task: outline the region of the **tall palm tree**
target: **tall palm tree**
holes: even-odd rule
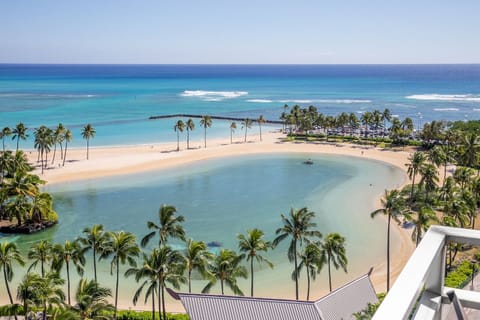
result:
[[[152,320],[155,320],[155,295],[157,291],[158,283],[157,272],[155,264],[156,264],[156,258],[155,251],[152,251],[149,256],[142,252],[143,259],[143,263],[140,267],[136,268],[130,268],[125,272],[125,276],[128,277],[133,274],[137,283],[141,280],[145,279],[140,286],[136,291],[133,298],[133,304],[136,305],[141,294],[144,288],[146,287],[145,298],[144,303],[146,304],[149,297],[151,297],[152,303]],[[159,306],[160,309],[160,303]]]
[[[247,131],[250,127],[251,128],[253,121],[251,119],[247,118],[242,122],[242,129],[246,130],[245,131],[245,135],[244,142],[246,142],[247,136]]]
[[[189,144],[189,133],[195,129],[195,124],[193,120],[192,119],[188,119],[186,123],[186,127],[187,135],[187,149],[190,149]]]
[[[64,166],[66,161],[67,151],[68,143],[72,141],[73,140],[73,136],[71,131],[68,129],[66,129],[64,135],[63,140],[64,138],[65,143],[65,147],[63,157],[63,161],[62,166]]]
[[[309,243],[302,252],[298,253],[300,262],[297,269],[292,274],[292,279],[297,278],[304,266],[305,267],[307,276],[307,302],[309,299],[311,279],[315,280],[316,276],[321,270],[323,266],[323,262],[321,259],[321,252],[318,243]]]
[[[204,128],[204,143],[205,149],[207,146],[206,140],[206,136],[207,128],[208,128],[212,126],[212,118],[208,115],[203,115],[200,121],[200,125]]]
[[[191,293],[191,278],[193,270],[198,270],[201,275],[206,278],[211,276],[208,272],[208,267],[214,256],[210,251],[209,253],[207,246],[204,242],[200,241],[196,241],[190,238],[187,242],[186,248],[183,252],[184,257],[188,274],[188,281],[189,293]]]
[[[392,118],[392,116],[390,110],[387,108],[385,108],[382,114],[382,119],[384,123],[383,132],[385,132],[385,130],[387,127],[386,122],[388,121],[390,122]]]
[[[75,295],[76,304],[74,305],[72,309],[78,312],[81,320],[98,319],[109,319],[109,316],[101,316],[102,313],[106,311],[113,311],[113,306],[108,302],[108,298],[112,296],[111,290],[110,289],[99,286],[97,282],[93,280],[81,279],[79,282]]]
[[[480,153],[480,136],[476,133],[466,133],[462,138],[460,146],[460,155],[459,159],[462,165],[472,168],[474,168],[478,165],[479,161]]]
[[[28,270],[29,272],[33,268],[35,268],[40,261],[41,267],[41,276],[44,277],[45,275],[45,264],[51,262],[53,258],[52,250],[53,248],[52,243],[46,240],[42,240],[32,245],[28,253],[28,259],[33,260],[33,261]]]
[[[386,190],[384,196],[381,200],[382,207],[376,210],[371,213],[371,218],[373,218],[379,214],[387,215],[388,219],[387,228],[387,292],[389,291],[390,285],[390,227],[392,218],[398,222],[399,222],[398,217],[405,212],[405,203],[398,190],[394,190],[390,191]]]
[[[66,161],[67,151],[68,143],[72,141],[73,140],[73,136],[72,132],[68,129],[66,129],[64,135],[63,140],[64,138],[65,143],[65,147],[63,157],[63,161],[62,166],[64,166]]]
[[[54,257],[52,267],[56,272],[60,272],[64,264],[66,269],[67,283],[67,300],[69,305],[71,305],[70,286],[70,261],[76,267],[77,273],[81,276],[83,276],[85,261],[84,253],[87,249],[86,247],[82,248],[78,239],[72,242],[67,240],[62,244],[58,244],[54,245],[53,250]]]
[[[47,155],[50,151],[53,144],[53,131],[45,126],[41,126],[35,130],[34,134],[35,138],[34,142],[34,146],[38,151],[40,159],[41,157],[41,161],[42,175],[43,173],[43,169],[47,167],[48,163],[46,159],[47,159]]]
[[[93,260],[94,278],[95,282],[97,282],[97,269],[96,264],[97,258],[97,254],[101,255],[108,239],[107,233],[104,230],[104,226],[101,224],[97,224],[89,228],[84,228],[83,232],[85,236],[79,238],[80,243],[85,246],[85,251],[92,249]]]
[[[428,203],[429,198],[429,194],[437,189],[438,178],[437,171],[436,167],[432,164],[426,164],[420,169],[420,173],[422,177],[419,184],[425,188],[425,203]]]
[[[230,126],[230,133],[231,139],[230,139],[231,141],[231,145],[233,142],[233,134],[234,132],[237,128],[236,122],[232,122]]]
[[[263,125],[266,121],[263,116],[264,115],[260,115],[258,119],[257,120],[259,127],[260,137],[260,141],[262,141],[262,132],[261,127],[262,129],[262,123]]]
[[[54,272],[50,272],[43,276],[42,278],[37,284],[36,290],[42,306],[43,306],[43,320],[47,320],[47,308],[51,309],[53,305],[54,306],[59,306],[63,305],[63,301],[65,300],[65,296],[62,287],[65,281],[59,277],[58,273]]]
[[[253,297],[254,287],[254,259],[259,263],[265,263],[271,268],[273,268],[273,263],[258,253],[261,252],[267,252],[272,246],[270,242],[264,240],[264,232],[256,228],[252,230],[247,230],[246,235],[241,234],[237,236],[239,249],[243,253],[240,257],[250,262],[251,287],[250,289],[252,298]]]
[[[41,300],[38,288],[42,282],[42,277],[36,273],[28,272],[23,278],[19,284],[17,290],[17,300],[23,302],[23,310],[25,319],[32,319],[27,316],[30,314],[30,306],[34,307],[39,304]]]
[[[244,295],[237,284],[237,278],[247,278],[248,274],[247,269],[243,266],[240,265],[241,260],[241,256],[237,255],[234,251],[227,249],[221,249],[219,253],[216,256],[210,268],[210,272],[213,276],[201,292],[207,294],[219,279],[221,286],[221,294],[224,295],[224,286],[227,285],[232,290],[234,294],[240,295]]]
[[[89,140],[95,136],[96,132],[94,128],[91,124],[87,124],[83,129],[81,133],[82,137],[86,140],[87,146],[87,161],[89,158]]]
[[[294,261],[294,270],[298,270],[297,253],[297,244],[301,245],[305,242],[309,242],[313,238],[321,238],[321,233],[317,230],[313,230],[316,228],[317,224],[311,221],[315,218],[315,213],[305,207],[297,210],[291,208],[289,216],[281,215],[283,226],[275,231],[277,236],[273,241],[273,245],[276,246],[282,241],[288,237],[292,238],[291,239],[287,255],[290,262]],[[295,278],[296,300],[298,300],[298,275],[296,274]]]
[[[19,141],[20,139],[25,141],[28,136],[27,131],[28,130],[22,122],[19,122],[12,131],[13,137],[12,135],[12,140],[17,140],[16,147],[16,151],[18,151],[19,147]]]
[[[158,213],[159,219],[159,225],[151,221],[148,221],[147,224],[148,229],[155,229],[142,238],[141,242],[141,246],[145,247],[151,239],[158,231],[159,237],[159,246],[166,243],[169,237],[173,238],[177,238],[185,241],[185,231],[181,223],[185,220],[182,215],[176,216],[177,211],[176,207],[168,205],[163,204],[160,208]]]
[[[54,163],[55,159],[56,151],[56,147],[58,143],[61,149],[60,154],[61,154],[61,158],[63,158],[63,149],[62,144],[64,137],[65,128],[62,123],[59,123],[57,127],[55,129],[53,133],[54,155],[53,153],[52,161],[52,165]]]
[[[426,232],[430,226],[432,222],[439,222],[434,210],[430,207],[422,207],[417,213],[413,214],[405,214],[406,220],[411,222],[415,225],[411,236],[417,247],[422,237],[424,232]]]
[[[12,134],[12,130],[8,127],[4,127],[0,133],[0,138],[2,139],[3,151],[5,154],[5,138],[11,136]]]
[[[101,256],[101,259],[111,257],[111,271],[112,275],[115,267],[116,273],[115,297],[114,312],[114,319],[117,320],[118,291],[119,285],[119,279],[120,265],[127,263],[132,267],[136,266],[135,258],[139,256],[140,250],[137,244],[135,235],[131,233],[123,231],[117,232],[109,232],[108,235],[109,240],[106,244],[105,249]]]
[[[4,280],[10,303],[10,305],[14,303],[10,289],[9,284],[13,277],[13,263],[16,262],[22,267],[25,263],[20,253],[15,244],[10,242],[5,241],[0,244],[0,269],[3,269]],[[16,314],[14,319],[17,319]]]
[[[185,128],[185,124],[182,120],[178,120],[175,125],[174,127],[174,131],[177,133],[177,151],[179,151],[179,136],[180,132],[183,132]]]
[[[417,174],[421,168],[425,163],[425,157],[423,153],[418,151],[411,156],[407,159],[411,162],[405,164],[407,167],[407,173],[412,181],[412,184],[410,197],[410,201],[413,201],[414,186],[415,182],[415,178]]]
[[[337,233],[329,233],[321,245],[321,251],[322,261],[327,263],[328,267],[329,281],[329,286],[330,292],[332,291],[331,274],[331,263],[337,269],[342,268],[347,273],[347,268],[348,261],[346,255],[345,241],[346,241],[344,237]]]

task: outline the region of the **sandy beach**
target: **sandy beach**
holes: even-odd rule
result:
[[[161,144],[99,148],[91,147],[89,160],[86,160],[86,148],[68,150],[66,163],[64,167],[59,165],[60,158],[52,165],[42,175],[38,167],[35,172],[50,184],[63,183],[71,181],[141,172],[150,170],[171,168],[180,165],[189,164],[208,159],[252,154],[277,153],[310,153],[337,154],[371,159],[391,164],[405,171],[410,153],[402,150],[396,151],[346,144],[334,144],[307,142],[283,142],[284,135],[277,131],[264,133],[261,142],[258,136],[249,136],[246,144],[241,141],[235,141],[231,145],[229,138],[207,140],[207,148],[203,148],[203,141],[190,141],[190,149],[186,151],[185,142],[181,143],[180,151],[176,152],[176,142]],[[402,242],[398,252],[392,252],[391,271],[391,283],[393,283],[408,260],[414,249],[414,245],[410,238],[410,231],[401,228],[394,224]],[[386,262],[375,266],[371,278],[377,292],[384,292],[386,288]],[[182,305],[173,304],[168,310],[182,312]],[[130,301],[122,301],[122,307],[126,309],[133,307]],[[36,162],[37,152],[28,152],[31,161]],[[136,306],[137,309],[148,309],[149,306]],[[379,204],[381,194],[375,202]],[[93,139],[90,145],[94,145],[95,141]],[[408,183],[407,176],[404,183]]]

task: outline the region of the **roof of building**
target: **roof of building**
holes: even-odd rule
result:
[[[300,301],[292,300],[235,296],[200,294],[178,293],[170,289],[167,289],[171,296],[182,302],[191,320],[307,320],[328,320],[353,319],[353,313],[360,311],[366,307],[368,303],[373,303],[377,302],[376,294],[369,277],[371,270],[370,272],[350,282],[327,295],[315,301]]]

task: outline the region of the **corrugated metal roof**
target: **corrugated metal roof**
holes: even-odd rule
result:
[[[352,314],[365,308],[369,302],[374,303],[377,299],[374,289],[367,274],[343,286],[317,301],[300,301],[281,299],[257,298],[234,296],[199,294],[177,293],[172,290],[168,289],[169,293],[175,298],[181,300],[191,320],[328,320],[353,319]]]
[[[333,291],[324,297],[316,301],[315,304],[320,311],[323,320],[328,320],[355,319],[352,314],[360,311],[366,307],[370,303],[376,303],[378,300],[374,289],[368,274],[367,274]]]

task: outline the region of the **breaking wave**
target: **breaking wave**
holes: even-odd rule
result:
[[[459,111],[459,109],[457,108],[435,108],[432,110],[437,111]]]
[[[443,101],[461,101],[476,102],[480,102],[480,95],[466,94],[450,94],[452,95],[444,94],[420,94],[416,95],[412,95],[405,97],[408,99],[420,100]]]
[[[224,99],[229,99],[236,98],[242,96],[248,95],[248,92],[244,91],[213,91],[193,90],[185,90],[180,95],[184,97],[199,97],[206,101],[220,101]]]
[[[247,102],[258,103],[270,103],[274,102],[273,100],[265,99],[251,99],[247,100]]]

